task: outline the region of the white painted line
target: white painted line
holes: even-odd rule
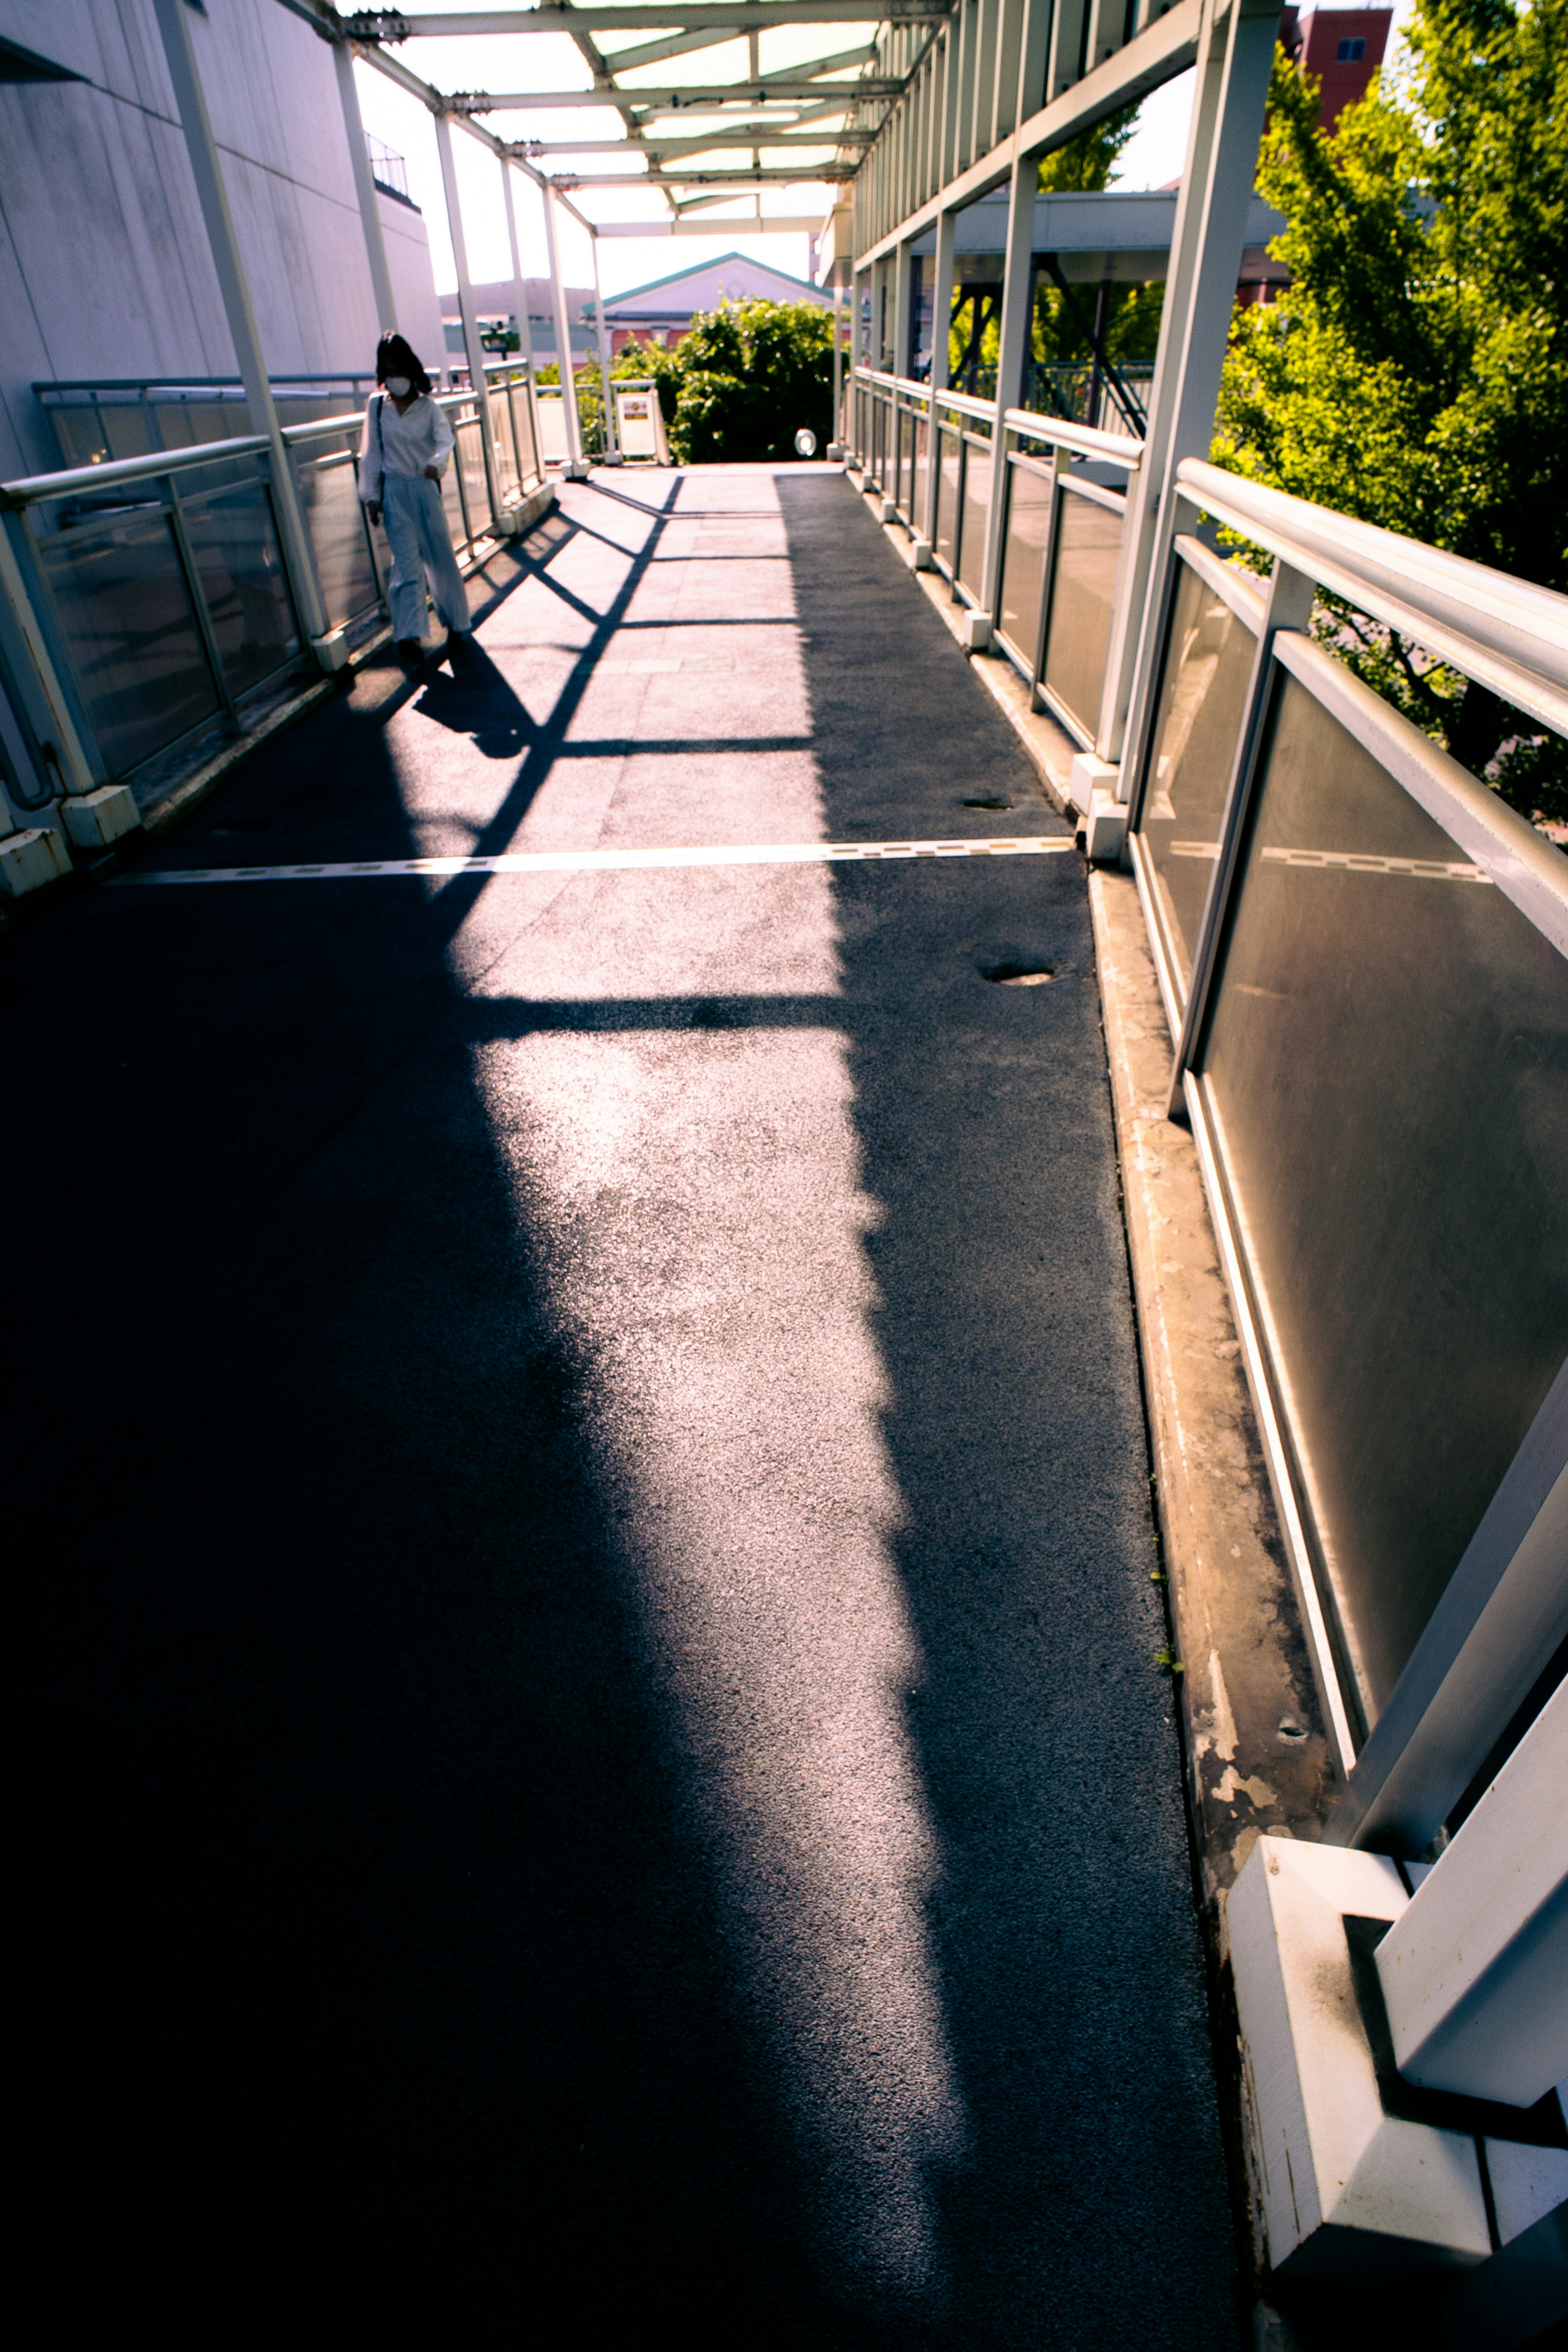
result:
[[[468,873],[508,874],[615,872],[722,866],[763,866],[1069,853],[1076,846],[1071,835],[968,841],[884,843],[821,843],[500,854],[479,857],[429,857],[394,861],[167,870],[121,876],[110,887],[404,877],[447,877]]]

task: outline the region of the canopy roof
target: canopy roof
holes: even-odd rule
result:
[[[897,23],[933,36],[948,15],[949,0],[648,0],[542,1],[536,6],[340,13],[326,0],[283,0],[331,37],[351,39],[358,54],[552,183],[587,226],[634,235],[643,223],[660,231],[713,211],[706,233],[739,224],[736,197],[753,197],[752,228],[816,228],[910,79],[879,63],[878,30]],[[433,68],[452,66],[457,41],[480,43],[488,89],[458,88]]]

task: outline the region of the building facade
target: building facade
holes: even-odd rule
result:
[[[235,378],[236,360],[151,0],[0,0],[0,476],[10,479],[59,465],[64,453],[37,384]],[[373,369],[378,321],[331,48],[275,0],[222,0],[221,6],[190,8],[191,28],[269,373],[277,380],[363,375]],[[416,345],[438,358],[444,341],[422,215],[393,187],[381,160],[377,200],[400,325]]]

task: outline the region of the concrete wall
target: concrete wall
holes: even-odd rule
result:
[[[30,389],[34,379],[234,374],[237,367],[150,0],[0,0],[0,34],[82,77],[79,81],[0,85],[0,478],[58,463],[53,435]],[[191,28],[270,373],[366,370],[374,355],[377,324],[331,48],[274,0],[208,0],[207,13],[191,12]],[[411,339],[439,353],[442,338],[422,218],[411,207],[380,198],[395,287]]]

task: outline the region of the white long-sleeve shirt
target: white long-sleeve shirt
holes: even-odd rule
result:
[[[432,465],[442,471],[454,445],[454,436],[445,413],[427,394],[418,396],[401,415],[389,395],[378,394],[368,403],[359,465],[359,496],[365,502],[378,501],[382,473],[417,478]]]

